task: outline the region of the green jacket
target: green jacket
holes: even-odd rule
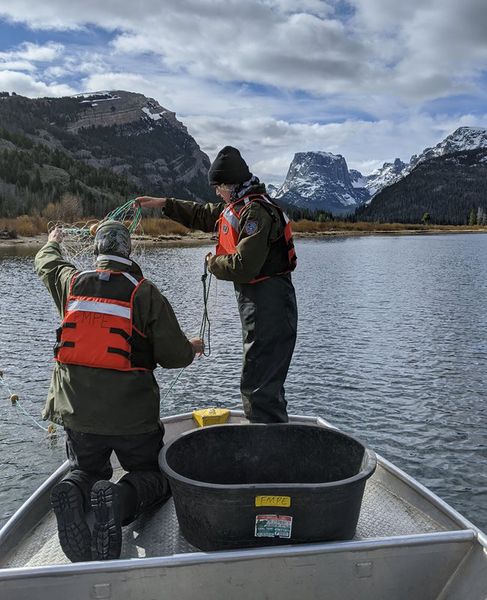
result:
[[[55,362],[47,400],[43,413],[43,417],[76,431],[108,435],[121,435],[142,433],[155,430],[159,427],[160,401],[159,387],[152,372],[131,371],[127,372],[74,365],[65,365]],[[193,347],[181,330],[173,309],[168,301],[150,281],[146,280],[140,286],[134,298],[134,325],[147,336],[153,347],[154,357],[157,363],[166,368],[178,368],[188,366],[194,358]],[[63,260],[58,242],[48,242],[35,256],[35,270],[53,298],[62,320],[72,277],[77,271],[75,266]],[[141,274],[140,268],[134,263],[130,266],[107,260],[97,262],[97,268]]]
[[[233,254],[214,256],[208,262],[209,271],[218,279],[232,281],[236,283],[247,283],[257,277],[269,255],[271,244],[281,237],[283,233],[283,226],[276,209],[273,216],[269,210],[265,208],[258,202],[253,202],[240,219],[240,232],[237,245],[237,252]],[[193,202],[180,200],[173,198],[167,198],[163,213],[170,218],[192,229],[197,229],[208,232],[216,232],[218,220],[225,207],[225,203],[213,204],[198,204]],[[246,224],[253,221],[250,236],[246,231]]]

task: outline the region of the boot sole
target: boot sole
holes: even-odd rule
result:
[[[51,504],[57,520],[59,540],[62,549],[66,556],[73,562],[91,561],[91,537],[90,530],[85,519],[81,494],[73,484],[68,482],[61,482],[55,486],[51,494]]]
[[[122,539],[122,531],[118,492],[115,485],[107,481],[96,482],[91,491],[91,504],[95,520],[92,539],[92,555],[94,560],[110,560],[120,558]]]

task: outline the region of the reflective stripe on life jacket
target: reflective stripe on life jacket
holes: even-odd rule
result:
[[[133,300],[137,290],[144,279],[124,272],[97,270],[82,272],[74,276],[71,282],[69,294],[66,302],[64,318],[61,326],[57,331],[57,342],[55,346],[55,358],[59,363],[125,371],[140,370],[144,371],[153,370],[155,365],[150,345],[146,337],[133,326]]]
[[[216,255],[235,254],[237,251],[237,246],[240,233],[240,221],[242,214],[249,206],[253,202],[259,202],[271,215],[275,219],[275,214],[273,209],[275,209],[279,215],[283,226],[283,234],[271,244],[275,247],[279,244],[286,256],[285,261],[287,264],[280,272],[260,274],[253,280],[248,283],[255,283],[274,275],[278,275],[290,272],[296,268],[297,260],[293,239],[291,224],[289,218],[278,205],[270,200],[267,196],[259,194],[255,195],[252,194],[227,205],[220,216],[218,223],[218,242],[215,250]],[[265,271],[265,263],[263,269]]]

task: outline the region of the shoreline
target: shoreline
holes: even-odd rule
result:
[[[145,246],[150,247],[194,246],[207,244],[212,242],[212,234],[207,234],[200,232],[191,232],[184,236],[176,234],[170,235],[146,236],[135,236],[134,239]],[[34,236],[19,236],[14,239],[0,239],[0,248],[6,248],[10,247],[15,248],[19,247],[28,248],[41,248],[47,241],[47,233]]]
[[[480,229],[467,228],[465,229],[450,228],[444,229],[399,229],[383,230],[379,229],[375,230],[330,230],[314,232],[293,232],[294,238],[317,238],[331,236],[350,236],[389,235],[434,235],[438,234],[487,233],[487,227]]]
[[[426,235],[449,234],[459,234],[463,233],[476,234],[487,233],[487,227],[479,228],[462,228],[454,227],[442,229],[432,228],[427,229],[419,227],[415,229],[392,229],[388,230],[378,229],[367,230],[356,229],[334,229],[305,232],[296,231],[292,233],[296,239],[315,239],[320,238],[346,236],[351,237],[377,235]],[[205,245],[214,242],[212,234],[200,232],[191,232],[186,235],[172,234],[173,235],[142,236],[134,238],[139,242],[148,247],[178,247]],[[41,248],[47,241],[47,233],[30,237],[23,236],[13,239],[0,239],[0,248],[18,247],[29,248]]]

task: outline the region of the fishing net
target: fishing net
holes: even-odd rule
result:
[[[131,234],[132,250],[131,256],[136,262],[140,262],[143,257],[143,245],[142,241],[144,234],[142,226],[142,211],[140,206],[135,206],[133,200],[129,200],[109,213],[103,218],[99,220],[93,219],[71,223],[59,221],[51,221],[48,225],[48,232],[60,227],[63,233],[63,239],[61,245],[62,254],[65,259],[76,266],[80,270],[91,268],[94,262],[93,247],[94,238],[97,229],[103,222],[111,220],[119,221],[125,225]]]

